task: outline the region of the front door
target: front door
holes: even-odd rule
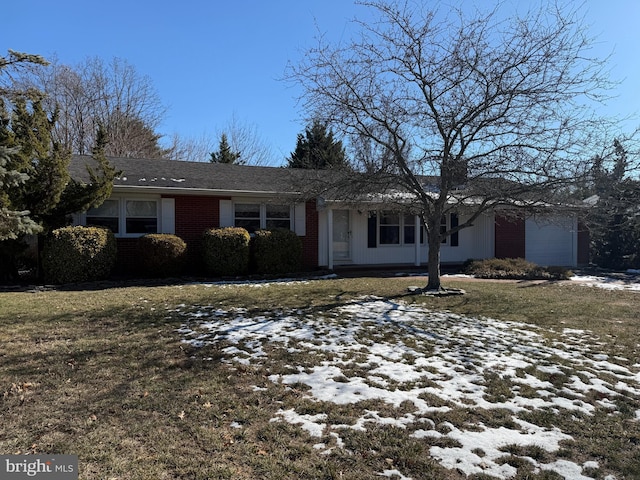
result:
[[[346,261],[351,259],[351,243],[350,214],[350,210],[333,210],[333,248],[333,259],[336,261]]]

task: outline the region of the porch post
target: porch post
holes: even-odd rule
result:
[[[421,263],[420,260],[420,249],[421,245],[420,242],[421,234],[421,230],[420,217],[417,215],[414,216],[415,236],[415,240],[414,244],[415,252],[415,258],[414,262],[415,266],[419,267]]]
[[[331,208],[327,208],[327,244],[328,252],[327,250],[328,260],[328,269],[333,271],[334,266],[333,243],[333,212]]]

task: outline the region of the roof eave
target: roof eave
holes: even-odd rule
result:
[[[200,188],[178,187],[152,186],[134,185],[123,185],[115,184],[113,187],[113,193],[128,193],[134,191],[138,191],[142,193],[167,194],[174,195],[193,195],[220,196],[286,196],[290,197],[303,195],[299,192],[264,191],[248,190],[232,190],[212,189]]]

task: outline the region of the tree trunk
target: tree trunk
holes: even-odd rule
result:
[[[441,245],[440,240],[440,236],[436,234],[428,235],[428,282],[425,289],[431,291],[436,291],[441,289],[440,274],[440,249]]]

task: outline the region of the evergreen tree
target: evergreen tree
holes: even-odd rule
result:
[[[101,203],[110,195],[114,178],[117,174],[109,164],[104,154],[105,136],[101,129],[94,153],[100,172],[89,170],[91,180],[89,184],[81,184],[71,179],[68,169],[71,154],[54,140],[52,134],[58,115],[48,116],[43,106],[41,92],[21,89],[5,82],[1,84],[0,93],[0,280],[13,279],[17,276],[20,252],[24,249],[24,236],[41,231],[47,232],[66,223],[70,215]],[[41,57],[17,53],[10,51],[8,57],[0,57],[0,71],[26,62],[46,64]]]
[[[594,159],[593,172],[593,192],[596,196],[597,202],[588,219],[591,238],[591,251],[594,263],[602,267],[614,269],[640,268],[640,181],[632,179],[626,176],[629,164],[628,153],[622,144],[616,140],[613,146],[612,160],[607,162],[605,158],[599,156]]]
[[[16,170],[28,175],[28,180],[10,190],[9,194],[14,205],[25,210],[29,210],[36,221],[41,222],[59,202],[63,191],[69,180],[68,167],[71,153],[63,151],[59,144],[52,141],[51,133],[55,122],[55,117],[50,119],[47,115],[40,100],[28,102],[23,98],[16,100],[11,122],[11,131],[6,134],[8,146],[16,149],[15,154],[11,155],[10,166]]]
[[[288,160],[287,168],[325,169],[348,166],[345,150],[341,141],[335,139],[332,131],[327,129],[327,125],[315,120],[312,125],[306,128],[305,134],[298,134],[296,148]]]
[[[5,190],[18,186],[25,182],[29,178],[26,174],[13,170],[6,169],[12,151],[3,145],[0,145],[0,242],[7,240],[14,240],[23,235],[33,234],[38,232],[42,229],[36,222],[29,217],[29,211],[17,210],[11,205],[9,197]]]
[[[58,228],[67,224],[70,215],[77,212],[84,212],[91,208],[99,206],[111,195],[114,178],[122,173],[115,170],[108,160],[105,154],[105,147],[107,143],[107,133],[100,125],[96,134],[96,143],[92,151],[92,157],[96,167],[87,166],[90,181],[86,183],[70,178],[61,196],[60,200],[45,221],[50,228]]]
[[[244,162],[240,160],[241,152],[233,151],[227,140],[227,135],[223,133],[220,140],[219,146],[217,151],[210,154],[211,155],[210,162],[213,163],[238,164],[243,164]]]

